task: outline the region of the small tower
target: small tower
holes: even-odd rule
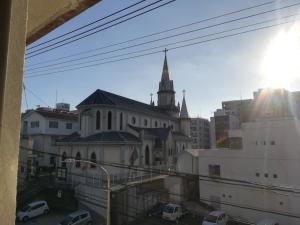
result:
[[[185,90],[183,90],[183,98],[181,108],[179,119],[180,119],[180,129],[182,133],[189,137],[190,137],[190,124],[191,122],[189,117],[187,108],[185,98]]]
[[[164,50],[165,54],[163,69],[162,73],[161,80],[159,83],[159,91],[157,92],[158,96],[158,107],[165,109],[174,115],[178,115],[178,108],[176,107],[175,98],[175,93],[174,89],[173,80],[170,80],[167,59],[167,49]]]
[[[151,96],[150,105],[153,106],[154,106],[154,102],[152,98],[153,96],[152,92],[150,95]]]

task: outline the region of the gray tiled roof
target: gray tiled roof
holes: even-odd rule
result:
[[[156,106],[154,106],[140,102],[121,96],[108,92],[101,90],[98,89],[79,104],[78,103],[77,108],[82,106],[101,105],[113,105],[122,107],[143,112],[151,113],[154,115],[162,116],[166,117],[166,116],[170,117],[170,116],[165,110],[160,108]]]
[[[169,134],[171,129],[169,128],[142,128],[136,127],[129,125],[131,128],[139,132],[143,130],[145,133],[145,135],[149,135],[154,136],[160,140],[167,140]]]
[[[61,142],[101,142],[105,143],[109,142],[118,143],[139,143],[140,141],[137,137],[130,133],[126,132],[113,131],[109,131],[107,132],[102,132],[85,137],[80,137],[80,134],[76,132],[57,141],[58,143]]]

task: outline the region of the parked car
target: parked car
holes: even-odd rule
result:
[[[163,219],[171,221],[175,221],[179,219],[183,216],[182,208],[181,206],[177,204],[173,204],[169,203],[164,207],[162,217]]]
[[[155,204],[147,213],[148,216],[158,217],[162,217],[164,207],[168,204],[164,203],[158,202],[160,203]]]
[[[65,217],[58,225],[92,225],[92,219],[90,214],[89,211],[83,210],[79,210],[77,211],[72,213]]]
[[[279,225],[279,223],[273,219],[264,219],[262,220],[255,224],[258,225]]]
[[[212,211],[205,217],[202,223],[202,225],[226,225],[228,221],[228,217],[226,213],[222,211]]]
[[[24,206],[21,210],[17,212],[17,220],[26,222],[25,221],[29,220],[29,219],[43,214],[47,214],[49,212],[49,208],[47,202],[45,201],[35,201]]]

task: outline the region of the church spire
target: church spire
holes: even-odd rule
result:
[[[180,114],[180,118],[187,119],[189,118],[188,112],[185,99],[185,90],[183,90],[183,98]]]
[[[162,74],[161,81],[168,81],[170,80],[169,75],[168,65],[167,60],[167,52],[168,50],[166,49],[164,50],[165,54],[163,69]]]

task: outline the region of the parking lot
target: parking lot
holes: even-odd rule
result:
[[[130,223],[130,225],[177,225],[177,223],[175,222],[167,221],[160,218],[144,216]],[[190,215],[186,215],[178,221],[178,225],[201,225],[202,223],[203,217],[194,217]],[[234,222],[235,221],[230,221],[226,224],[229,225],[246,225],[246,224]]]
[[[43,215],[32,219],[26,222],[19,222],[21,221],[16,222],[16,225],[57,225],[60,221],[64,220],[63,219],[68,213],[63,214],[57,213],[50,213],[47,215]],[[103,222],[100,222],[100,219],[92,215],[93,221],[93,225],[103,225]]]

